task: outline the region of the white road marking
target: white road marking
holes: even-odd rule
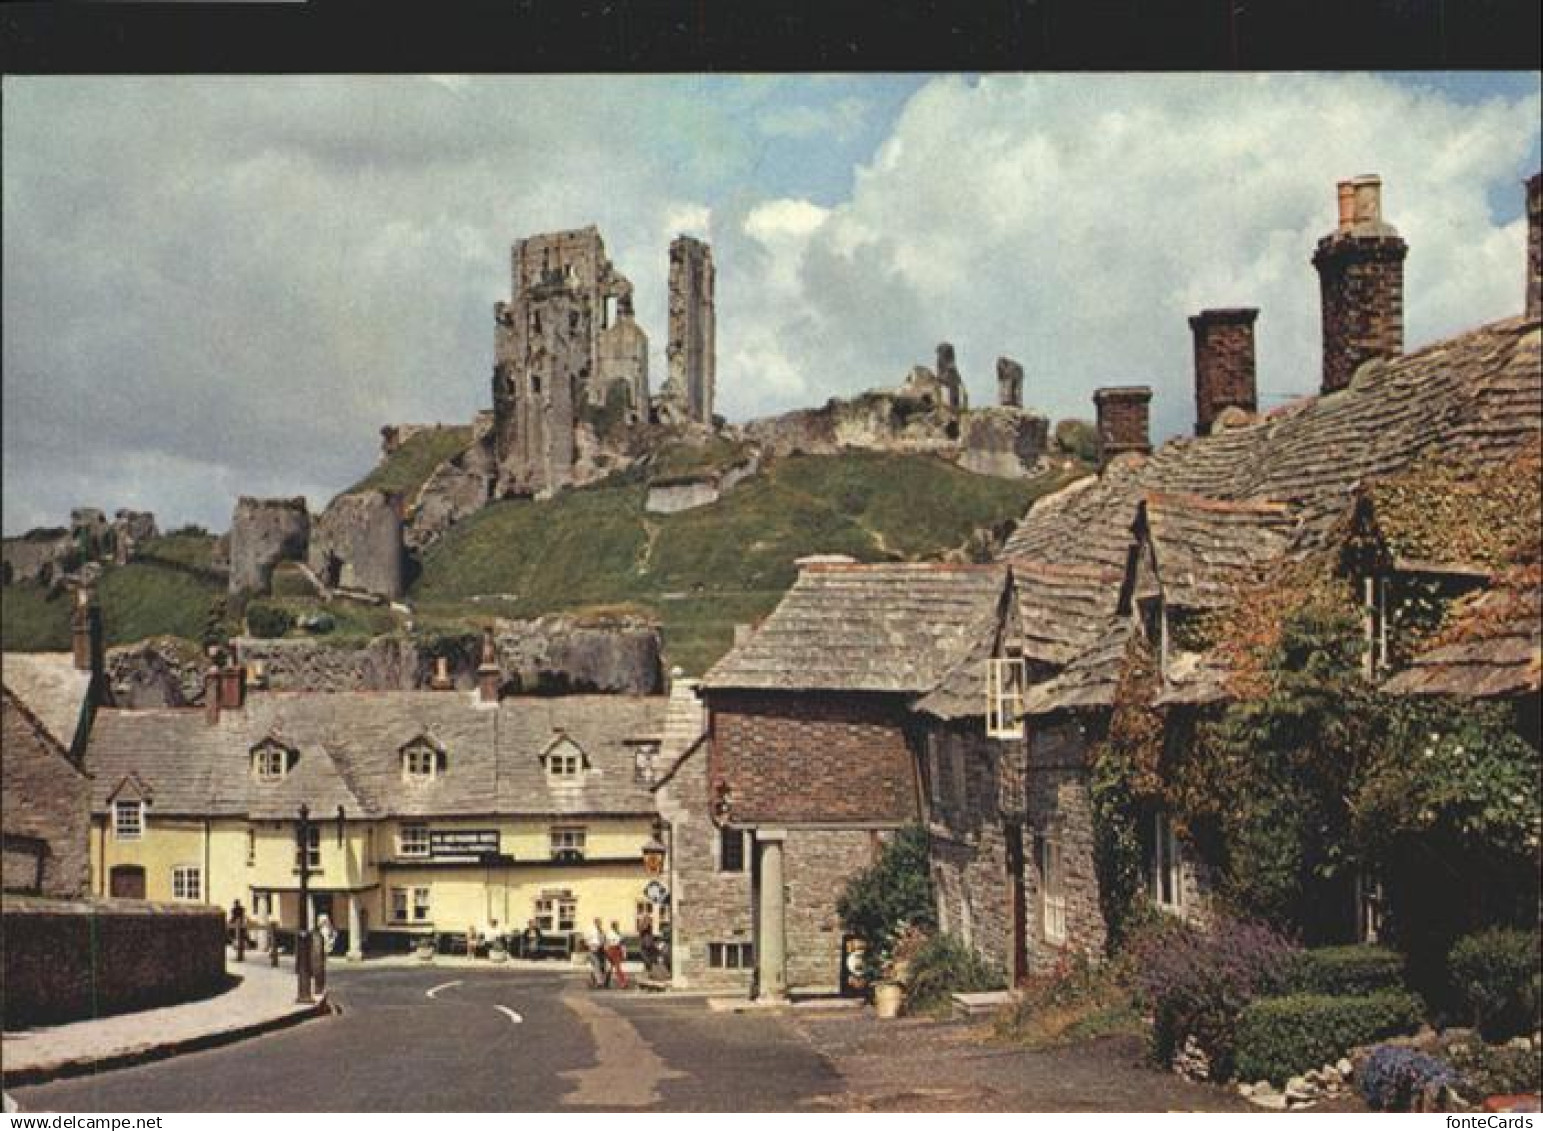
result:
[[[434,999],[439,992],[446,989],[463,984],[463,980],[456,980],[437,986],[426,991],[426,998]]]
[[[508,1016],[514,1024],[518,1024],[522,1023],[523,1019],[521,1015],[508,1007],[501,1005],[496,1005],[493,1007]]]

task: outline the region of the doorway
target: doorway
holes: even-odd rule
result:
[[[131,865],[118,865],[111,868],[109,883],[109,893],[112,898],[146,899],[146,874],[143,866]]]
[[[1027,933],[1026,915],[1027,911],[1022,826],[1008,823],[1004,825],[1004,838],[1007,848],[1007,865],[1010,894],[1012,984],[1017,985],[1028,977]]]

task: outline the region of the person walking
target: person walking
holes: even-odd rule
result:
[[[617,921],[613,920],[606,936],[606,952],[610,965],[610,971],[615,977],[620,987],[625,990],[628,986],[628,980],[623,965],[625,954],[623,939]]]
[[[590,980],[592,989],[608,988],[610,983],[610,970],[607,960],[606,948],[607,940],[601,919],[596,917],[587,932],[585,939],[590,958]]]
[[[240,962],[244,961],[247,944],[247,914],[241,902],[238,898],[233,904],[229,918],[230,927],[234,937],[234,945],[236,953],[236,961]]]

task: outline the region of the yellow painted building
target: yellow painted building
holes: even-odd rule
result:
[[[99,711],[86,755],[93,778],[91,844],[92,890],[99,894],[244,906],[253,920],[291,929],[299,923],[300,807],[307,809],[309,831],[305,862],[314,915],[328,914],[352,953],[415,935],[518,932],[534,919],[548,936],[581,933],[595,916],[630,933],[648,881],[641,850],[654,835],[655,817],[650,787],[665,712],[663,697],[579,696],[482,702],[475,693],[449,692],[250,693],[228,709]]]

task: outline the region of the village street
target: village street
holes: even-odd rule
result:
[[[1242,1110],[1237,1097],[1135,1066],[1133,1046],[1097,1044],[1047,1054],[986,1044],[980,1027],[911,1020],[878,1023],[870,1010],[726,1013],[710,1011],[703,999],[589,991],[582,977],[566,972],[397,968],[337,969],[331,986],[340,1014],[223,1048],[87,1077],[12,1091],[24,1111],[450,1111],[634,1109],[689,1111],[852,1110]]]

